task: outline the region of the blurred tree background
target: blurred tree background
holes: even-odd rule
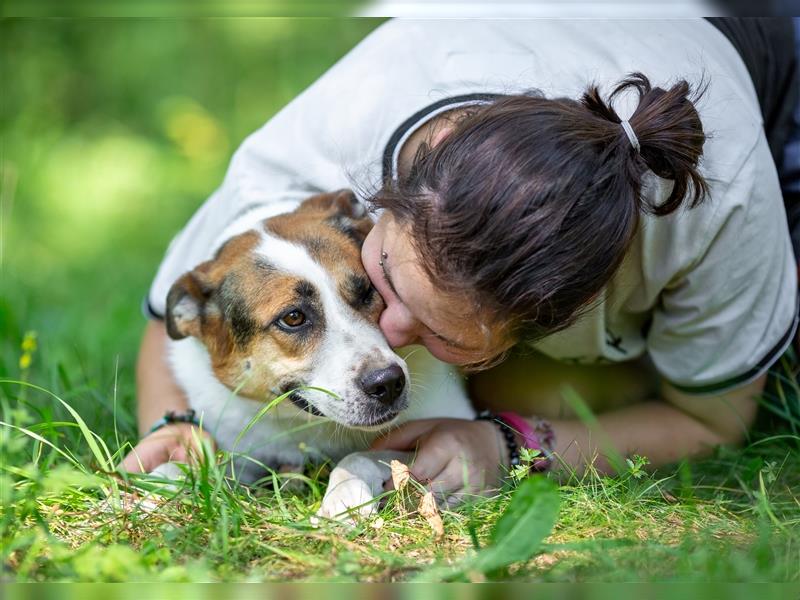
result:
[[[243,139],[298,94],[381,22],[373,19],[217,19],[8,19],[0,21],[2,52],[0,108],[0,377],[22,378],[47,388],[71,402],[98,432],[111,431],[117,398],[116,421],[124,435],[136,435],[133,406],[135,358],[144,321],[140,304],[169,241],[221,181],[231,155]],[[38,346],[29,369],[20,360],[23,335],[30,330],[37,332]],[[48,399],[31,400],[36,419],[47,422],[61,415]]]

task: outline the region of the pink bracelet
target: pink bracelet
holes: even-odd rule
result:
[[[521,436],[522,440],[522,447],[534,450],[539,450],[541,454],[533,460],[531,466],[536,471],[543,472],[549,470],[552,464],[554,445],[554,433],[548,421],[537,419],[535,428],[524,418],[513,412],[503,412],[496,415]]]

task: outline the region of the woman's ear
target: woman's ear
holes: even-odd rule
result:
[[[443,119],[440,125],[435,126],[431,138],[430,147],[434,148],[447,138],[454,130],[457,124],[448,119]]]

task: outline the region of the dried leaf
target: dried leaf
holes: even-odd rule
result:
[[[662,490],[661,489],[661,494],[664,500],[669,503],[673,504],[678,502],[678,499],[673,495],[666,491]]]
[[[390,463],[391,474],[392,480],[395,490],[400,491],[406,486],[410,478],[410,474],[409,467],[403,463],[397,460],[392,460]]]
[[[440,539],[444,534],[443,523],[433,496],[432,492],[427,492],[421,499],[418,509],[419,514],[425,518],[433,531],[436,539]]]

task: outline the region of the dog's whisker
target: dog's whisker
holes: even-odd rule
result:
[[[423,348],[424,347],[420,346],[412,349],[408,351],[408,353],[404,356],[404,360],[407,360],[423,349]]]

